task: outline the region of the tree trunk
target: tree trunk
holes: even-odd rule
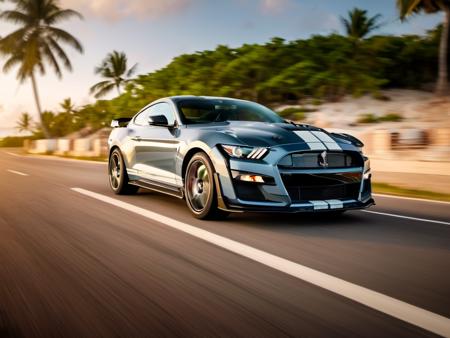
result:
[[[45,123],[43,119],[43,116],[38,93],[37,85],[34,73],[31,74],[31,79],[33,91],[37,109],[39,116],[42,130],[46,139],[49,139],[51,136]]]
[[[116,87],[118,94],[119,97],[121,94],[120,84],[118,83],[116,83]]]
[[[436,94],[439,96],[444,96],[448,95],[449,88],[448,83],[448,42],[449,38],[450,18],[450,7],[448,8],[444,8],[444,17],[443,28],[441,36],[439,54],[439,64],[438,79],[436,87]]]

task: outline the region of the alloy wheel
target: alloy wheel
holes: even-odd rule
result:
[[[202,160],[198,159],[192,163],[189,167],[187,175],[187,186],[186,193],[190,203],[193,209],[197,212],[202,212],[206,207],[211,196],[211,180],[206,164]]]

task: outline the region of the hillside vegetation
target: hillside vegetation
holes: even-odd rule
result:
[[[181,55],[175,58],[166,67],[151,73],[140,75],[126,85],[124,93],[111,100],[99,100],[94,104],[83,107],[75,111],[57,114],[45,111],[44,117],[53,136],[60,136],[87,126],[97,129],[109,124],[111,119],[121,116],[132,116],[145,105],[155,99],[166,96],[187,94],[198,95],[227,96],[253,100],[272,106],[286,102],[296,103],[305,99],[313,98],[318,101],[335,101],[349,94],[356,96],[368,93],[381,100],[385,99],[378,90],[388,88],[400,88],[423,89],[427,84],[431,85],[436,79],[439,38],[439,27],[424,36],[375,36],[361,40],[334,34],[326,36],[314,36],[308,39],[292,41],[286,41],[280,38],[274,38],[266,44],[246,44],[236,49],[221,45],[214,50]],[[70,118],[63,114],[71,114]]]

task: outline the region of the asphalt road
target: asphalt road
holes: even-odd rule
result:
[[[450,335],[450,204],[381,197],[376,198],[377,206],[369,209],[378,213],[351,211],[339,218],[331,218],[325,215],[301,215],[234,214],[226,221],[206,222],[192,218],[183,201],[152,192],[142,192],[135,196],[116,197],[108,188],[105,164],[67,160],[18,156],[13,150],[0,150],[0,336],[84,337],[197,336],[235,336],[258,337],[301,336],[314,337],[385,336],[398,337]]]

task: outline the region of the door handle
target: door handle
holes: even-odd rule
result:
[[[137,141],[141,141],[141,137],[140,136],[136,136],[132,138],[132,140]]]

